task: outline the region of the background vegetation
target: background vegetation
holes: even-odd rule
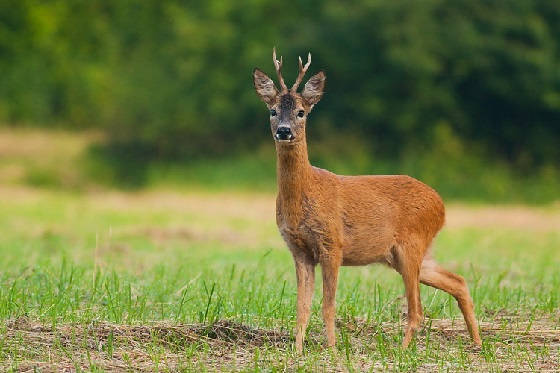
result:
[[[202,169],[251,169],[244,179],[247,184],[270,185],[275,175],[266,171],[274,161],[266,113],[252,89],[251,70],[256,65],[272,73],[271,50],[275,44],[285,60],[285,75],[290,82],[297,71],[296,57],[310,50],[313,55],[312,71],[327,70],[327,93],[309,120],[312,162],[339,172],[364,173],[409,173],[435,185],[448,198],[539,201],[556,200],[559,185],[560,99],[560,5],[553,0],[483,2],[430,0],[426,1],[297,1],[288,6],[278,2],[254,0],[243,2],[216,0],[192,2],[168,0],[124,1],[53,1],[19,0],[0,3],[0,121],[10,126],[35,126],[101,130],[108,137],[91,151],[92,157],[113,168],[107,181],[135,186],[148,184],[155,165],[171,164],[183,174]],[[230,170],[219,183],[229,185]],[[468,181],[474,188],[463,188]]]
[[[141,0],[0,0],[0,298],[0,370],[97,371],[131,370],[208,371],[218,370],[459,371],[557,370],[560,359],[559,267],[560,255],[560,185],[560,4],[557,0],[449,1],[318,0],[287,2],[264,0]],[[482,349],[472,347],[454,299],[441,291],[421,287],[426,320],[409,350],[400,349],[405,312],[402,281],[397,274],[381,266],[342,269],[337,297],[337,349],[323,350],[319,272],[306,353],[299,357],[292,352],[295,317],[295,278],[292,260],[274,222],[275,158],[266,110],[253,91],[251,73],[255,65],[272,74],[271,51],[274,44],[284,57],[286,80],[295,79],[298,55],[313,54],[312,71],[327,70],[327,92],[310,117],[308,130],[311,162],[344,174],[407,173],[435,187],[446,199],[447,223],[434,245],[434,255],[445,267],[466,277],[483,339]],[[487,202],[540,203],[544,206],[490,206]]]

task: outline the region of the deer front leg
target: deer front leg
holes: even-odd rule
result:
[[[303,343],[307,326],[309,321],[313,294],[314,290],[315,270],[315,265],[304,257],[294,255],[294,259],[296,268],[297,286],[297,309],[296,332],[296,340],[295,345],[297,353],[302,353],[303,349]]]
[[[327,341],[327,347],[335,347],[335,300],[337,285],[337,281],[340,264],[334,260],[327,260],[321,262],[323,283],[323,306],[322,304],[323,317],[325,325]]]

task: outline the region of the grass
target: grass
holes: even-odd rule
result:
[[[274,194],[268,193],[182,191],[161,189],[130,192],[102,191],[83,193],[1,185],[2,205],[0,209],[0,321],[0,369],[20,371],[39,369],[46,371],[67,369],[91,371],[120,370],[186,371],[239,370],[245,371],[324,370],[358,371],[369,370],[426,371],[487,370],[557,370],[560,362],[560,272],[560,211],[558,207],[505,207],[451,205],[448,210],[448,224],[435,243],[435,257],[446,267],[463,275],[470,285],[483,340],[482,350],[472,347],[455,301],[448,295],[425,286],[421,289],[426,318],[423,328],[409,350],[399,348],[403,330],[405,307],[402,282],[396,273],[381,266],[342,268],[337,296],[337,348],[333,351],[324,350],[320,306],[321,297],[319,272],[308,339],[303,357],[296,356],[292,349],[295,320],[295,278],[292,260],[274,225]]]

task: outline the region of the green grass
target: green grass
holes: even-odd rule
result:
[[[559,365],[560,230],[534,223],[522,230],[509,223],[452,225],[441,233],[435,245],[435,257],[446,267],[465,276],[469,284],[481,325],[484,344],[480,352],[472,347],[455,301],[448,294],[422,286],[422,301],[428,319],[410,350],[401,350],[404,303],[402,282],[396,273],[382,266],[342,268],[337,296],[337,350],[328,352],[322,348],[321,285],[319,271],[306,354],[297,358],[292,349],[295,314],[295,277],[291,256],[277,233],[274,221],[274,197],[268,194],[149,191],[133,193],[103,192],[87,194],[4,187],[0,212],[0,320],[0,365],[4,369],[57,368],[70,367],[92,371],[115,369],[119,367],[158,370],[319,370],[335,368],[358,371],[371,369],[412,370],[469,370],[542,369]],[[558,207],[526,210],[540,215],[543,220],[558,224]],[[466,209],[483,217],[484,208]]]

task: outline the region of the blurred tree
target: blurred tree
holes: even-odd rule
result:
[[[188,1],[170,0],[119,1],[93,0],[5,0],[0,5],[0,120],[11,124],[28,123],[47,126],[62,125],[72,128],[104,127],[118,147],[143,152],[146,157],[161,157],[222,155],[253,148],[255,144],[269,138],[265,111],[253,93],[250,70],[256,65],[272,73],[271,49],[274,44],[284,57],[287,80],[295,75],[297,54],[313,53],[312,70],[327,69],[327,95],[310,124],[315,127],[333,126],[363,137],[380,156],[399,157],[407,150],[437,145],[437,127],[444,122],[466,147],[483,147],[488,156],[504,159],[527,171],[538,165],[557,164],[560,157],[560,70],[558,66],[560,47],[560,3],[554,0],[483,2],[460,0],[393,1],[372,0],[352,1],[329,0],[296,1],[288,5],[266,0],[233,1],[229,0]],[[314,131],[314,138],[321,139],[326,131]]]

